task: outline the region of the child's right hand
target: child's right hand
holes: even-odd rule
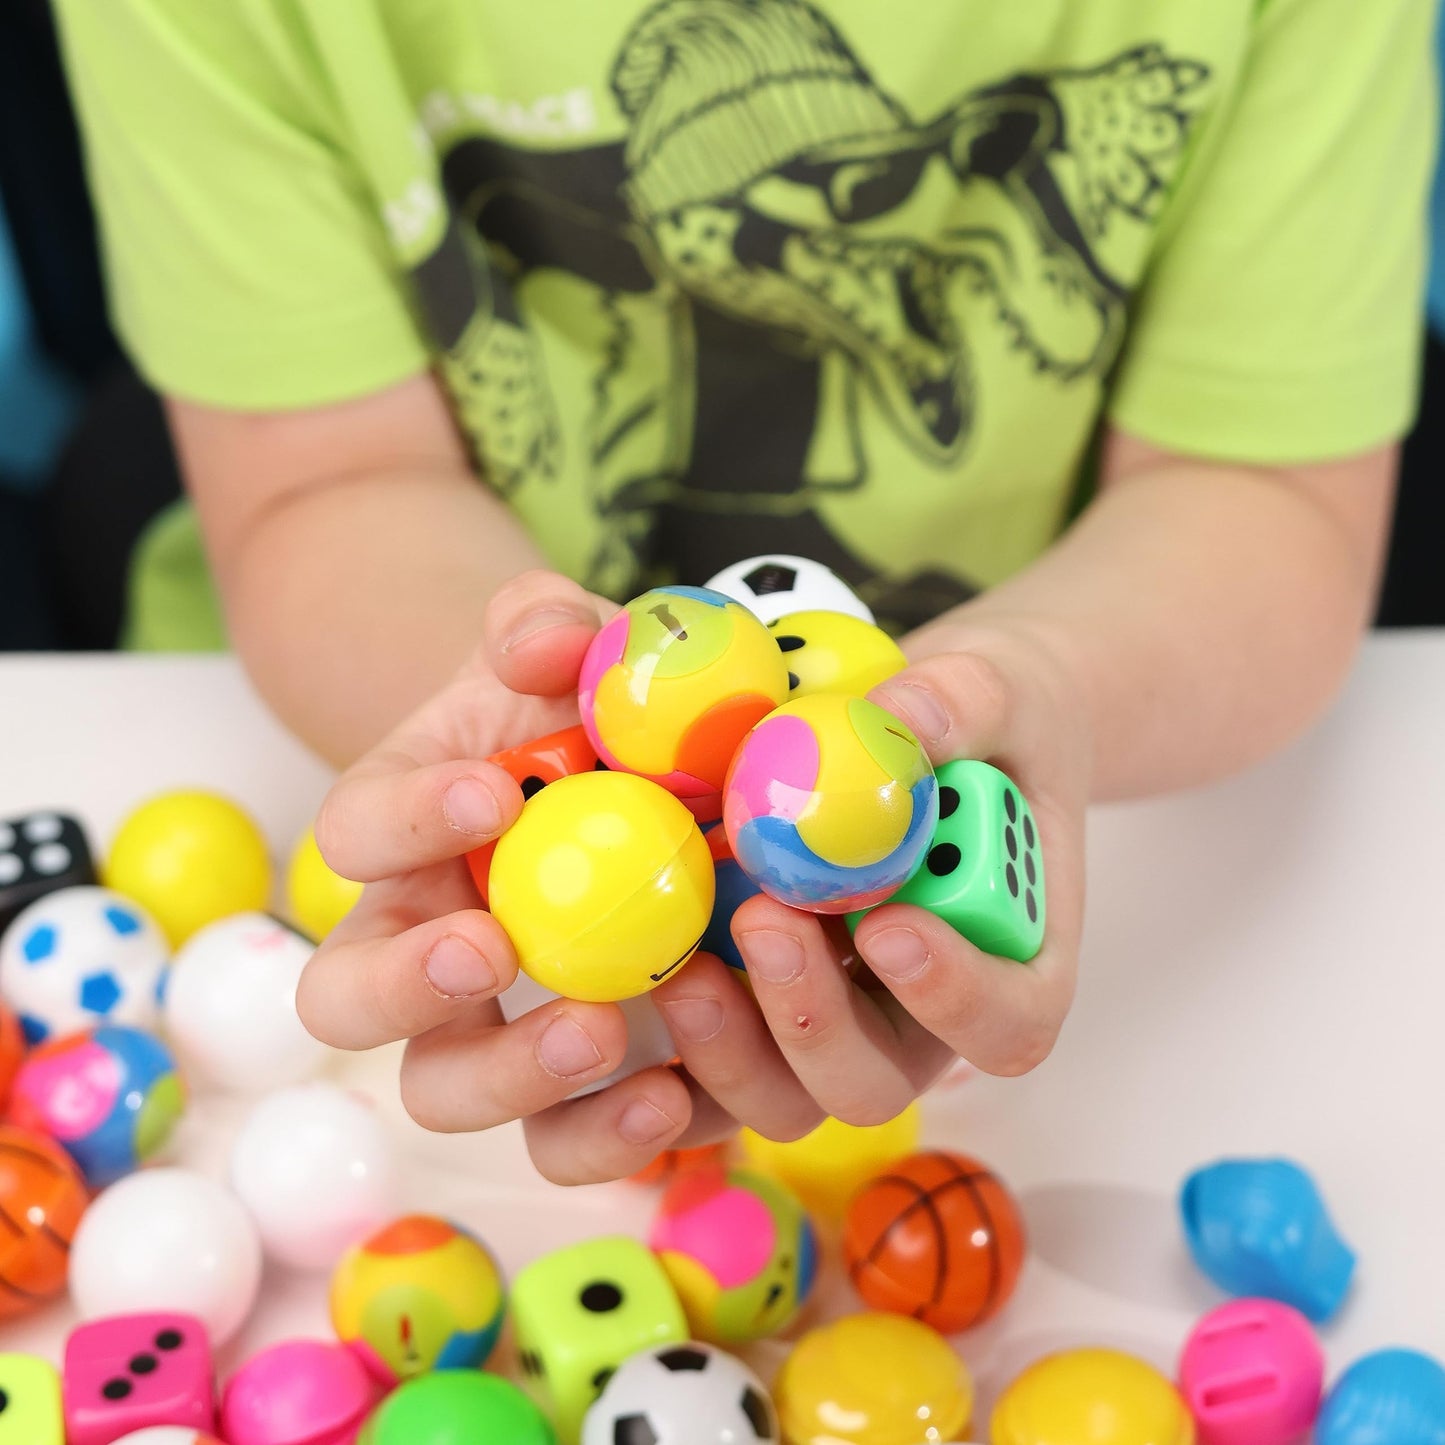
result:
[[[692,1137],[726,1133],[732,1121],[670,1069],[650,1069],[580,1100],[563,1103],[575,1090],[617,1069],[626,1049],[626,1026],[617,1005],[558,1000],[508,1024],[495,999],[517,976],[516,956],[504,931],[479,905],[463,855],[500,835],[516,818],[524,802],[518,786],[489,756],[577,722],[576,677],[586,645],[615,607],[557,575],[530,572],[499,591],[487,612],[484,644],[454,680],[349,770],[330,791],[316,823],[317,843],[332,868],[368,885],[358,905],[318,949],[302,978],[296,1005],[309,1031],[331,1046],[356,1051],[407,1038],[401,1081],[403,1100],[417,1122],[439,1131],[478,1130],[521,1117],[528,1121],[528,1144],[541,1171],[561,1183],[619,1177],[636,1171],[693,1125]]]

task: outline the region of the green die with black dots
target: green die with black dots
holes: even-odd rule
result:
[[[1042,946],[1046,917],[1045,882],[1040,840],[1031,809],[1017,785],[1001,770],[980,761],[962,760],[944,764],[936,770],[939,792],[939,822],[923,865],[888,902],[913,904],[931,911],[984,952],[1022,962],[1030,961]],[[858,913],[848,917],[853,929],[864,915]]]
[[[641,1243],[628,1237],[610,1237],[586,1241],[545,1255],[521,1270],[512,1286],[509,1302],[524,1388],[553,1423],[560,1445],[577,1445],[584,1416],[616,1369],[630,1356],[646,1348],[683,1342],[688,1338],[687,1320],[673,1285],[655,1255]]]

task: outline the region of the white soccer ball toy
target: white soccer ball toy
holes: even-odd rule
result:
[[[360,1096],[333,1084],[317,1082],[274,1091],[256,1104],[234,1141],[230,1164],[230,1184],[255,1221],[266,1253],[277,1261],[303,1270],[330,1270],[346,1249],[369,1235],[401,1213],[398,1172],[393,1145],[374,1108]]]
[[[309,940],[264,913],[247,912],[214,922],[191,937],[177,952],[166,987],[163,1008],[164,1026],[192,1083],[256,1092],[302,1081],[317,1072],[329,1051],[306,1031],[296,1014],[295,999],[301,973],[315,948]]]
[[[872,624],[877,620],[871,610],[842,579],[824,565],[801,557],[779,554],[749,558],[722,570],[704,585],[739,602],[769,626],[786,615],[804,611],[819,610],[845,613]]]
[[[613,1375],[583,1421],[582,1445],[751,1445],[782,1440],[776,1410],[758,1378],[737,1358],[709,1345],[691,1342],[647,1349],[627,1359]]]
[[[154,1028],[170,949],[159,928],[140,906],[112,890],[88,885],[61,889],[37,900],[18,914],[0,940],[0,995],[18,1016],[31,1044],[107,1022]]]
[[[83,1215],[74,1238],[69,1263],[70,1292],[80,1314],[85,1319],[149,1311],[172,1311],[193,1314],[203,1322],[213,1346],[223,1344],[237,1332],[255,1304],[261,1276],[261,1251],[256,1229],[240,1202],[221,1185],[188,1169],[165,1168],[140,1171],[103,1190]]]

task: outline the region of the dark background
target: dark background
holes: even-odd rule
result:
[[[92,216],[84,185],[78,144],[46,0],[0,0],[0,190],[40,345],[85,391],[79,420],[46,485],[36,494],[0,482],[0,649],[110,649],[118,636],[128,549],[147,521],[179,492],[175,467],[158,405],[126,365],[106,322]],[[1445,452],[1445,351],[1436,339],[1423,339],[1426,350],[1425,381],[1419,423],[1406,445],[1400,496],[1378,622],[1382,626],[1445,625],[1445,492],[1439,483]]]

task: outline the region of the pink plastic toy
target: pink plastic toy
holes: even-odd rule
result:
[[[351,1445],[382,1392],[353,1353],[341,1345],[309,1340],[295,1340],[276,1345],[255,1355],[230,1379],[222,1395],[220,1434],[231,1445]]]
[[[202,1323],[191,1315],[167,1313],[148,1313],[102,1318],[75,1328],[65,1346],[62,1392],[67,1438],[71,1445],[107,1445],[123,1436],[150,1426],[184,1426],[203,1433],[215,1430],[213,1370],[209,1343]]]
[[[1179,1367],[1179,1387],[1198,1425],[1200,1445],[1285,1445],[1303,1435],[1312,1425],[1320,1409],[1324,1368],[1323,1354],[1306,1317],[1285,1303],[1247,1298],[1226,1304],[1200,1319],[1184,1345]]]

